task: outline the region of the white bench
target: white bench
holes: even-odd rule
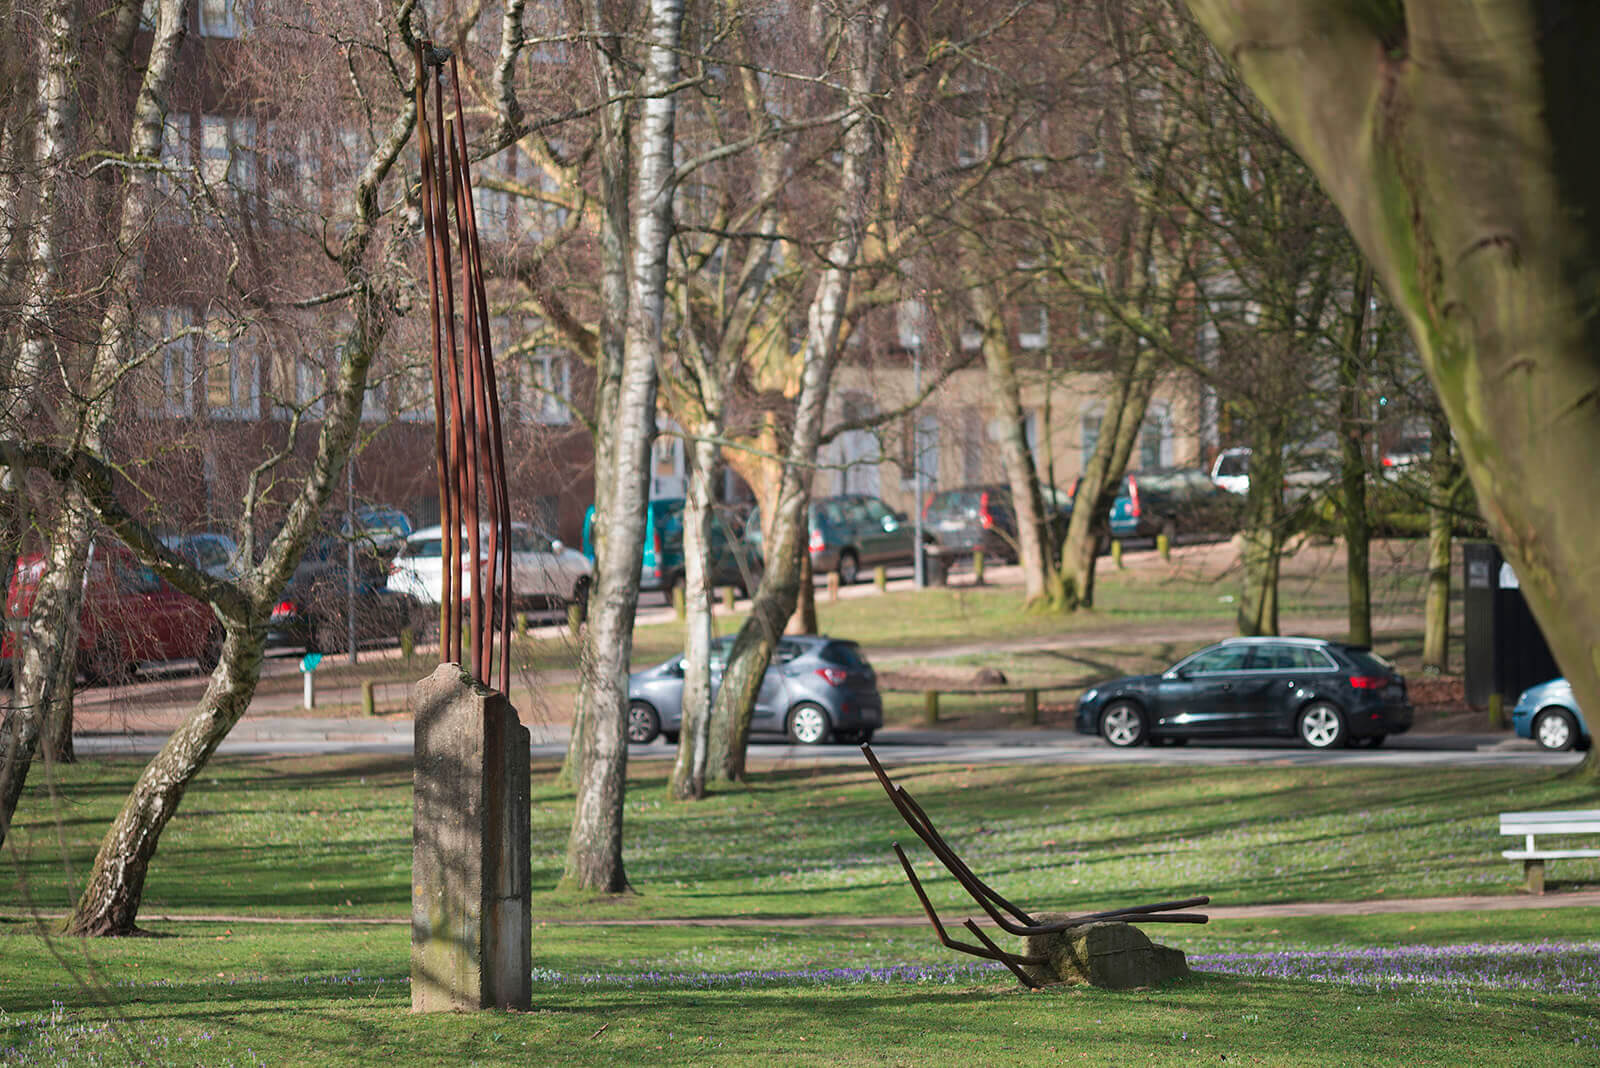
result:
[[[1600,810],[1520,812],[1499,814],[1501,835],[1524,836],[1524,848],[1503,850],[1503,857],[1524,862],[1527,891],[1536,894],[1544,893],[1544,865],[1547,860],[1577,858],[1600,857],[1600,848],[1543,848],[1536,846],[1536,835],[1600,834]]]

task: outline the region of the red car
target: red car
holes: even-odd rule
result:
[[[212,670],[220,658],[223,630],[208,605],[172,587],[120,543],[97,539],[92,545],[85,575],[84,600],[79,620],[78,668],[92,683],[126,679],[138,663],[195,658],[203,672]],[[6,615],[12,619],[27,618],[47,562],[43,554],[35,553],[19,556],[11,578],[6,601]],[[0,653],[8,668],[14,654],[14,632],[8,627],[0,644]]]

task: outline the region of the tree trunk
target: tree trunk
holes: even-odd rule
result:
[[[1119,330],[1112,341],[1120,350],[1094,450],[1086,462],[1073,498],[1073,508],[1061,554],[1060,597],[1067,608],[1092,608],[1095,571],[1101,542],[1109,537],[1108,517],[1130,461],[1157,381],[1153,365],[1156,350]]]
[[[1049,596],[1057,587],[1056,562],[1053,558],[1035,459],[1026,439],[1026,424],[1015,360],[1006,326],[992,291],[985,284],[969,289],[973,312],[983,331],[981,344],[989,392],[997,406],[1002,430],[999,446],[1015,514],[1019,561],[1023,570],[1025,603],[1029,608],[1049,604],[1063,608],[1059,599]]]
[[[869,117],[888,12],[881,2],[853,13],[844,26],[851,111],[845,122],[841,194],[836,210],[835,231],[810,307],[801,386],[770,529],[764,538],[766,568],[748,618],[736,638],[715,702],[709,777],[724,781],[743,780],[750,722],[756,698],[774,647],[798,598],[801,569],[800,553],[806,553],[809,469],[817,454],[853,264],[859,253],[867,215],[878,146],[877,126]]]
[[[622,857],[623,805],[626,785],[628,686],[633,624],[638,598],[651,448],[654,440],[658,364],[661,358],[668,242],[671,230],[675,97],[671,89],[678,72],[678,48],[683,12],[681,0],[651,0],[648,56],[640,89],[644,97],[638,150],[639,170],[633,229],[631,285],[626,314],[627,329],[616,403],[617,420],[608,426],[615,439],[606,472],[597,471],[596,558],[591,612],[585,642],[580,697],[583,714],[583,750],[577,771],[576,800],[562,884],[587,891],[620,892],[628,888]],[[599,482],[609,484],[602,501]]]
[[[1429,487],[1426,591],[1425,595],[1422,666],[1425,673],[1440,674],[1449,672],[1449,631],[1452,539],[1455,516],[1453,505],[1458,480],[1449,425],[1442,410],[1434,409],[1430,418],[1432,435],[1429,465]]]
[[[1370,561],[1370,521],[1367,508],[1367,440],[1370,426],[1363,376],[1369,354],[1367,320],[1373,283],[1371,267],[1362,261],[1349,315],[1350,333],[1340,361],[1339,375],[1341,392],[1339,418],[1340,462],[1340,517],[1346,550],[1346,572],[1348,627],[1348,640],[1356,645],[1372,645]]]
[[[1279,630],[1278,578],[1287,520],[1283,497],[1283,459],[1282,426],[1276,418],[1268,416],[1254,420],[1250,464],[1250,482],[1247,496],[1245,520],[1241,532],[1243,543],[1241,557],[1243,575],[1242,594],[1237,614],[1237,628],[1240,635],[1277,635]]]
[[[786,633],[804,635],[818,633],[820,628],[817,613],[815,591],[815,575],[806,537],[802,539],[802,546],[798,552],[799,582],[796,592],[796,606],[785,629]],[[809,490],[807,496],[809,502]]]
[[[688,449],[689,475],[683,525],[687,627],[684,661],[685,677],[681,704],[682,716],[676,759],[668,788],[669,797],[680,800],[704,798],[711,717],[711,679],[709,662],[713,632],[711,575],[713,484],[720,427],[710,422],[696,427]]]
[[[1235,62],[1327,188],[1403,313],[1450,422],[1485,515],[1581,704],[1600,708],[1600,586],[1594,578],[1593,533],[1600,525],[1600,495],[1594,492],[1591,457],[1600,453],[1600,417],[1590,400],[1600,394],[1600,322],[1594,314],[1594,268],[1600,257],[1600,141],[1593,137],[1592,105],[1600,46],[1600,6],[1523,0],[1414,0],[1385,6],[1358,0],[1188,0],[1209,36]],[[1588,756],[1591,773],[1600,775],[1600,746]]]
[[[67,927],[67,933],[86,936],[114,936],[138,933],[136,922],[150,863],[163,830],[175,813],[187,789],[246,710],[259,679],[265,641],[265,625],[258,620],[254,625],[229,628],[223,644],[222,659],[196,709],[145,768],[103,840],[83,892]]]

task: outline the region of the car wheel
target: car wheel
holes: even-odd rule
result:
[[[807,702],[795,706],[790,712],[787,725],[787,735],[793,743],[804,745],[820,745],[829,741],[832,733],[827,713],[821,706]]]
[[[840,555],[837,567],[837,572],[841,586],[849,586],[855,584],[859,576],[859,561],[854,551],[846,551]]]
[[[1319,702],[1309,706],[1301,713],[1298,723],[1298,734],[1306,746],[1316,749],[1329,749],[1345,743],[1346,731],[1342,716],[1337,708],[1325,702]]]
[[[214,626],[208,634],[206,640],[197,655],[197,663],[201,674],[211,674],[216,668],[220,662],[224,638],[222,628]]]
[[[581,624],[585,622],[587,617],[589,595],[591,588],[591,580],[587,577],[583,577],[576,582],[567,603],[576,608],[577,623]]]
[[[641,744],[648,744],[661,734],[659,717],[655,709],[644,701],[632,701],[629,705],[628,714],[627,735],[630,742]]]
[[[1551,708],[1541,712],[1535,721],[1533,728],[1533,736],[1541,747],[1551,750],[1564,751],[1572,749],[1576,743],[1578,735],[1575,722],[1564,709]]]
[[[1108,743],[1117,747],[1131,747],[1144,743],[1147,739],[1147,726],[1143,710],[1129,701],[1118,701],[1107,707],[1101,716],[1100,733]]]

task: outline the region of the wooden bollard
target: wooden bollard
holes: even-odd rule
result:
[[[1156,546],[1158,553],[1163,561],[1170,561],[1170,549],[1171,551],[1170,539],[1166,533],[1159,533],[1156,539]]]
[[[1027,689],[1024,694],[1024,713],[1030,725],[1037,726],[1040,721],[1039,712],[1038,689]]]
[[[527,613],[523,612],[517,612],[514,618],[515,634],[518,639],[522,639],[527,637],[528,629]]]
[[[736,594],[736,589],[732,586],[727,586],[723,588],[723,605],[727,612],[733,612],[735,608]]]
[[[1123,567],[1123,546],[1120,539],[1112,540],[1111,547],[1111,555],[1114,563],[1119,569]]]
[[[837,572],[829,572],[826,580],[829,600],[836,602],[839,596],[840,582]]]
[[[985,557],[984,552],[980,549],[973,552],[972,562],[975,585],[982,585],[984,581]]]
[[[1504,720],[1503,697],[1502,693],[1494,692],[1489,695],[1488,713],[1491,726],[1498,728],[1505,725]]]
[[[874,581],[876,586],[880,593],[886,592],[887,584],[887,572],[885,566],[877,566],[874,571]]]
[[[571,634],[577,635],[581,629],[585,613],[585,605],[575,601],[569,603],[566,607],[566,615],[568,627]]]
[[[931,725],[937,723],[939,712],[939,692],[935,690],[926,690],[924,694],[924,723]]]
[[[673,585],[670,594],[674,613],[677,620],[682,621],[686,619],[686,592],[682,583]]]
[[[371,717],[377,715],[374,681],[366,678],[362,683],[362,709],[365,716]]]
[[[415,633],[409,626],[401,630],[399,637],[400,650],[406,663],[410,665],[415,649]]]

